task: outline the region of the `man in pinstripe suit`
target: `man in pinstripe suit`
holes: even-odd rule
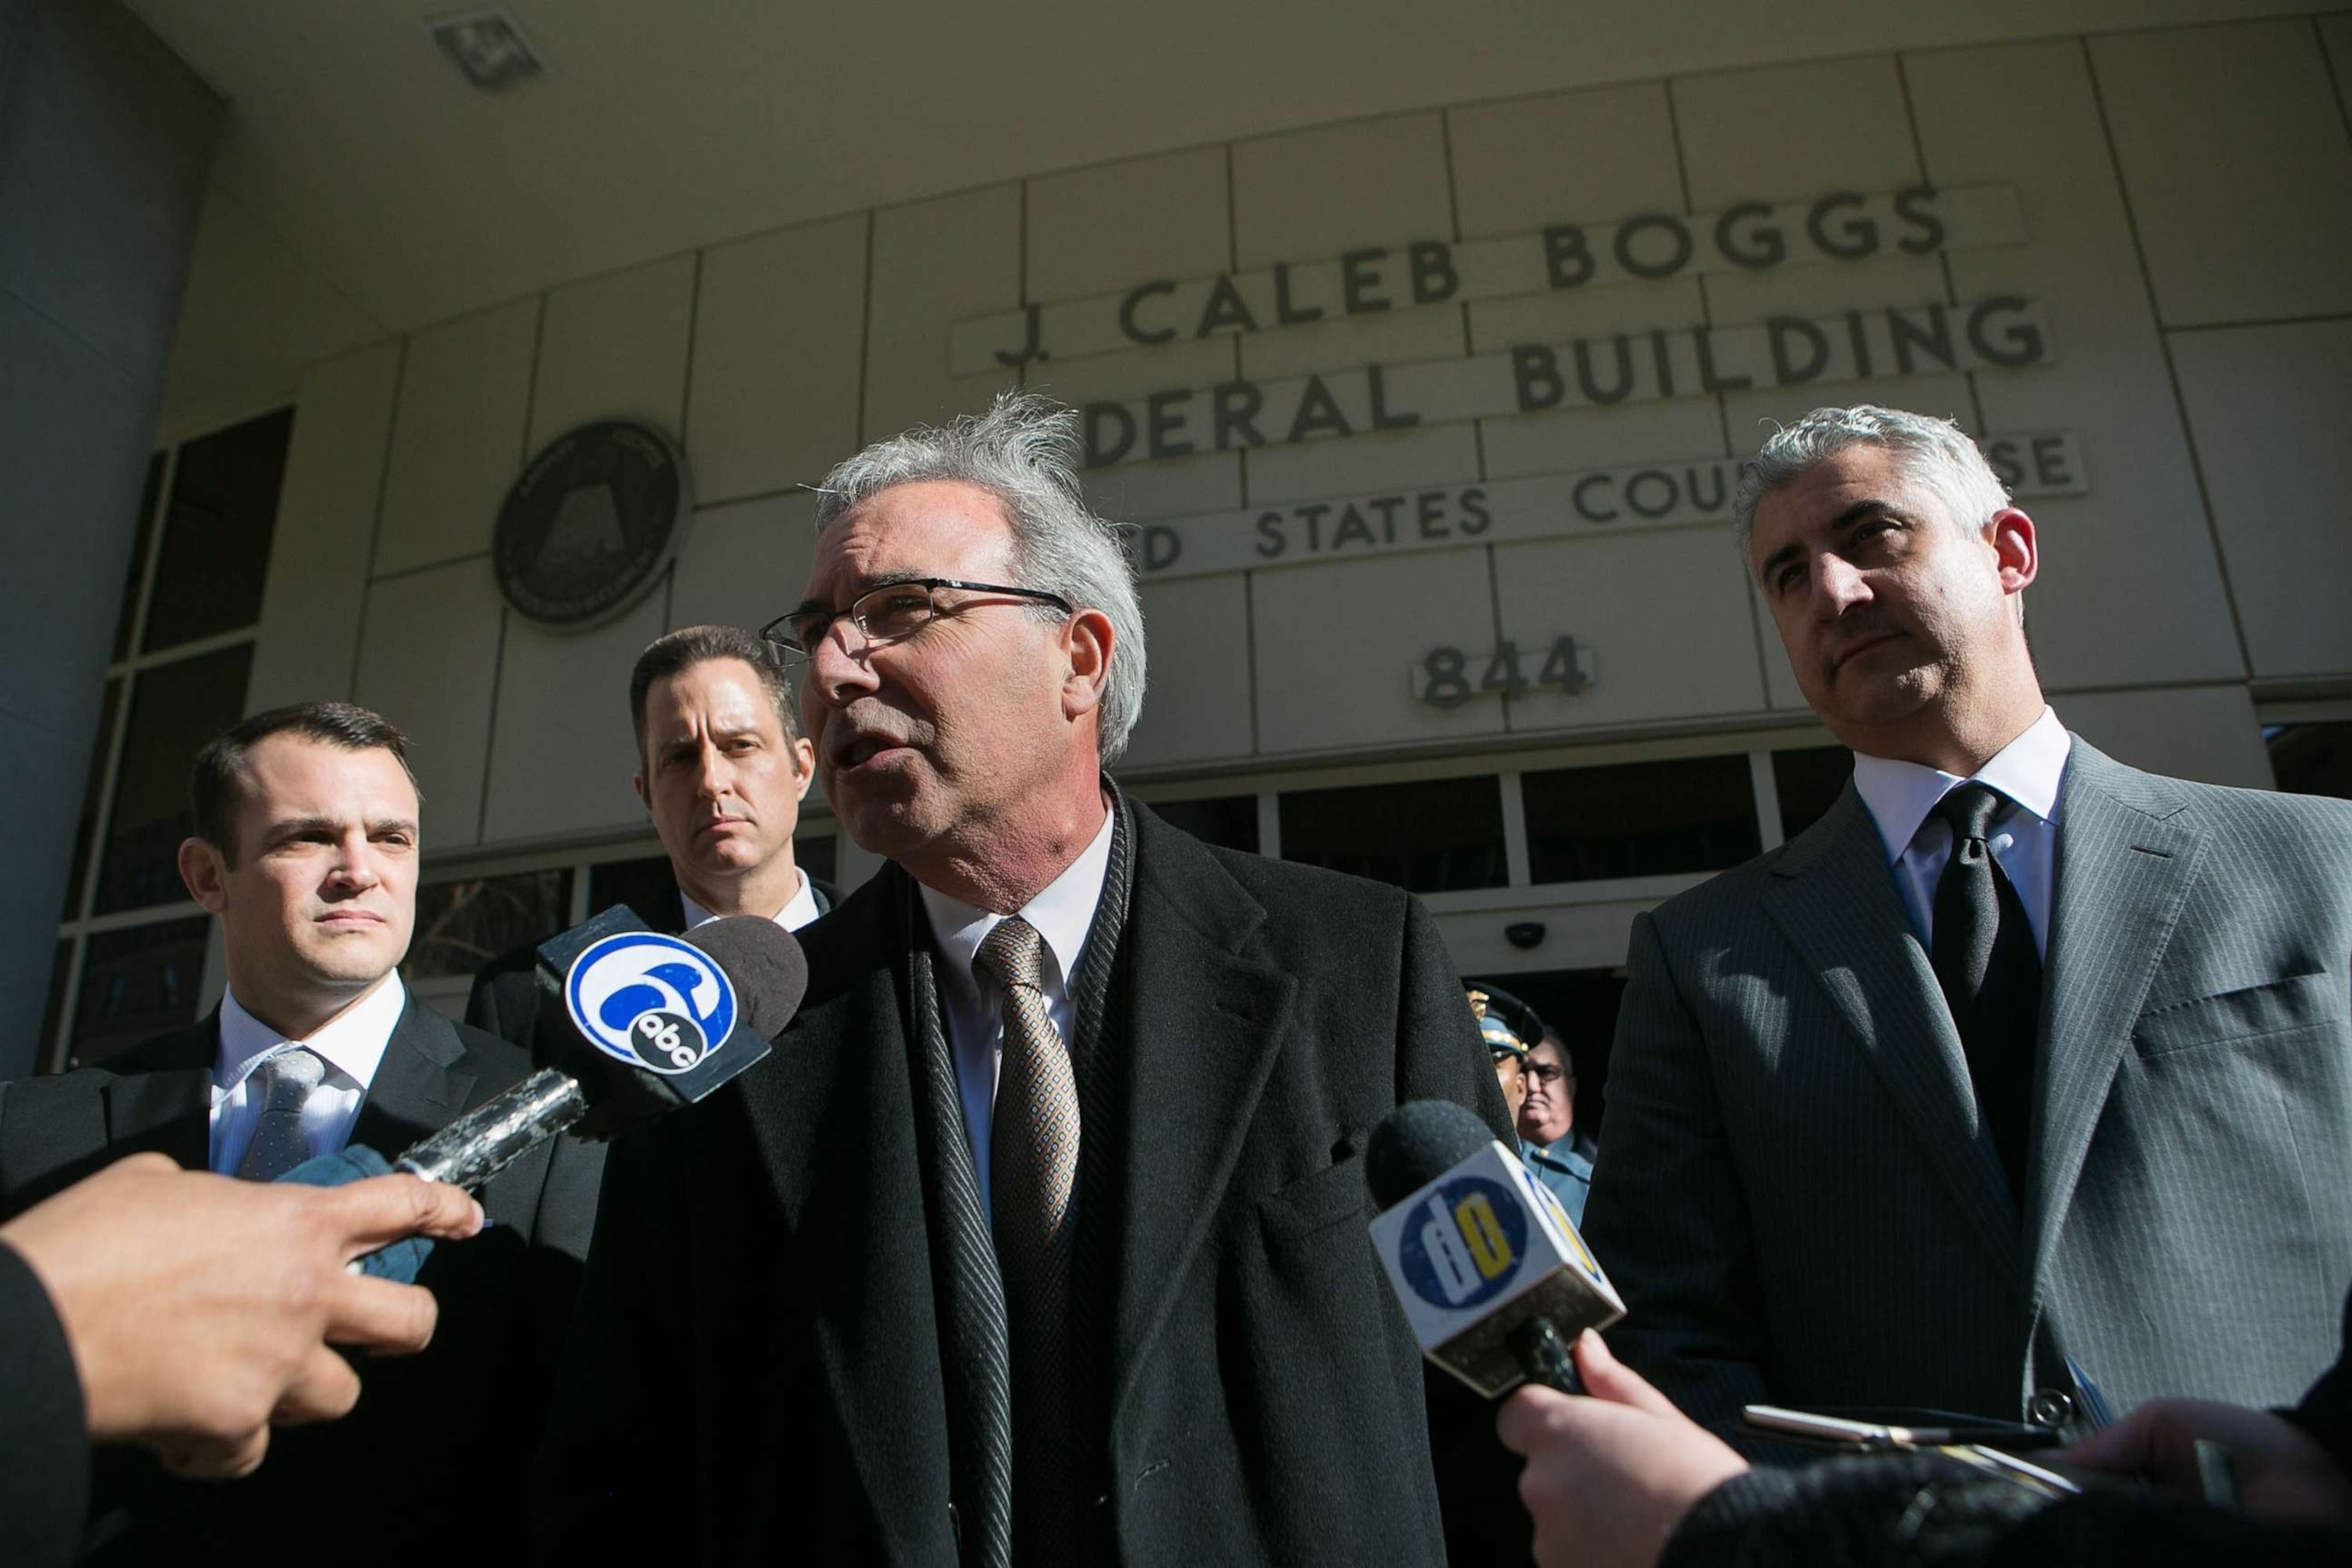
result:
[[[1729,1429],[1742,1404],[1927,1405],[2067,1426],[2083,1411],[2086,1381],[2117,1410],[2158,1394],[2266,1405],[2291,1402],[2332,1357],[2336,1308],[2352,1276],[2352,806],[2193,784],[2126,768],[2066,731],[2043,700],[2025,637],[2021,596],[2038,570],[2038,538],[1964,435],[1948,423],[1864,406],[1817,411],[1766,443],[1736,502],[1739,540],[1810,704],[1857,756],[1854,782],[1822,820],[1789,843],[1636,921],[1587,1233],[1630,1305],[1618,1349],[1700,1420]]]

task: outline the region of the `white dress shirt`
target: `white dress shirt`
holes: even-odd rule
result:
[[[251,1016],[231,992],[222,998],[211,1112],[209,1163],[214,1173],[234,1174],[252,1140],[264,1108],[258,1096],[247,1096],[251,1074],[265,1061],[299,1045],[323,1058],[329,1070],[303,1104],[300,1125],[311,1156],[338,1152],[347,1145],[366,1093],[408,1000],[396,972],[388,974],[360,999],[305,1040],[293,1040]]]
[[[2063,772],[2071,749],[2071,735],[2046,705],[2038,721],[1988,761],[1973,776],[2015,804],[2002,808],[1988,838],[1989,847],[2020,899],[2038,947],[2046,960]],[[1924,765],[1856,753],[1854,784],[1878,827],[1907,911],[1922,941],[1932,952],[1934,900],[1937,884],[1951,852],[1952,831],[1933,811],[1948,792],[1969,781]]]
[[[985,936],[1006,916],[983,910],[919,883],[927,917],[943,960],[938,969],[940,1004],[983,1207],[990,1205],[991,1129],[1003,1051],[1002,988],[992,977],[976,973],[973,958]],[[1108,867],[1114,825],[1108,813],[1097,835],[1065,871],[1018,912],[1042,937],[1043,991],[1053,1025],[1066,1044],[1074,1037],[1075,1007],[1070,981],[1083,961]]]
[[[800,882],[794,897],[771,919],[788,931],[794,931],[815,921],[822,912],[816,906],[813,888],[805,873],[795,868]],[[685,929],[690,931],[720,917],[701,906],[681,890],[680,897]]]

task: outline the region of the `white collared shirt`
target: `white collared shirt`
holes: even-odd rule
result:
[[[940,998],[983,1207],[990,1204],[991,1129],[1003,1051],[1002,987],[991,977],[975,973],[974,958],[984,937],[1006,916],[982,910],[919,883],[924,909],[943,960],[939,967]],[[1076,1008],[1069,981],[1083,960],[1108,871],[1114,828],[1110,813],[1097,836],[1066,870],[1018,912],[1043,937],[1043,991],[1053,1025],[1066,1044],[1073,1037]]]
[[[2063,772],[2071,751],[2071,736],[2047,705],[2037,721],[1990,759],[1972,776],[2016,803],[2002,809],[1987,841],[1990,851],[2018,895],[2040,951],[2046,960]],[[1933,809],[1950,790],[1968,781],[1924,765],[1856,753],[1854,784],[1879,830],[1907,911],[1923,942],[1932,949],[1934,892],[1951,849],[1951,831]]]
[[[822,912],[815,903],[814,889],[805,873],[795,868],[800,882],[794,897],[771,919],[788,931],[795,931],[816,920]],[[684,929],[689,931],[719,918],[680,890]]]
[[[263,1106],[258,1096],[247,1096],[252,1073],[264,1062],[296,1046],[306,1047],[325,1061],[330,1070],[306,1100],[301,1113],[302,1130],[311,1155],[339,1152],[348,1143],[362,1104],[408,1000],[395,971],[307,1039],[294,1041],[250,1015],[231,992],[222,998],[211,1110],[209,1165],[215,1173],[234,1173],[254,1136]]]

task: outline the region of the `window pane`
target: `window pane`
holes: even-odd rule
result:
[[[50,1054],[57,1041],[74,944],[70,940],[60,940],[56,946],[42,1026],[35,1055],[36,1070],[46,1070],[51,1058]]]
[[[121,1049],[154,1035],[194,1023],[210,922],[208,917],[199,916],[91,934],[87,940],[87,956],[79,993],[68,1066],[89,1066]]]
[[[2284,791],[2352,799],[2352,722],[2326,722],[2286,726],[2265,731],[2277,786]]]
[[[1412,783],[1286,793],[1278,799],[1283,858],[1333,868],[1421,892],[1502,887],[1508,883],[1498,780],[1491,774]]]
[[[1843,792],[1853,771],[1853,754],[1842,745],[1774,752],[1771,756],[1784,838],[1794,838],[1825,814]]]
[[[827,834],[798,838],[793,842],[795,863],[805,875],[814,881],[834,884],[837,862],[837,841],[835,836]]]
[[[154,529],[166,456],[161,452],[152,455],[146,474],[132,551],[127,570],[111,657],[118,661],[128,657],[142,579]]]
[[[142,646],[148,652],[253,625],[257,619],[292,414],[289,409],[187,443],[181,447],[163,526],[164,531]]]
[[[176,871],[177,847],[192,829],[186,794],[193,759],[205,742],[240,718],[252,651],[250,644],[141,670],[133,679],[125,743],[102,859],[95,910],[108,912],[183,900],[186,896]]]
[[[1759,853],[1760,845],[1748,763],[1744,754],[1537,772],[1522,775],[1532,879],[1539,884],[1716,870],[1735,865]]]
[[[588,910],[591,916],[618,904],[626,904],[650,924],[675,916],[677,895],[675,879],[667,857],[656,856],[636,859],[599,863],[590,868]]]
[[[82,807],[75,833],[70,876],[64,894],[63,919],[74,919],[81,910],[83,891],[104,777],[105,763],[118,716],[122,680],[110,679],[104,690],[100,721],[88,768]]]
[[[1210,844],[1252,853],[1260,852],[1256,797],[1248,795],[1179,801],[1147,802],[1150,808],[1171,825]]]
[[[490,960],[520,947],[534,944],[569,927],[572,869],[558,868],[431,883],[417,888],[415,929],[402,971],[404,979],[413,981],[444,976],[470,975]]]

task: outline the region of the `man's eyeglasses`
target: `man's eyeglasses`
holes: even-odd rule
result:
[[[952,600],[941,603],[940,592],[1012,596],[1047,604],[1066,616],[1076,612],[1073,604],[1058,595],[1036,589],[940,578],[916,578],[885,584],[859,595],[844,612],[806,604],[762,626],[761,635],[787,669],[805,666],[835,621],[846,616],[868,644],[887,644],[910,637],[942,614],[962,607]]]
[[[1530,1063],[1526,1069],[1527,1074],[1536,1081],[1547,1085],[1559,1082],[1566,1076],[1563,1068],[1559,1065],[1548,1063]]]

